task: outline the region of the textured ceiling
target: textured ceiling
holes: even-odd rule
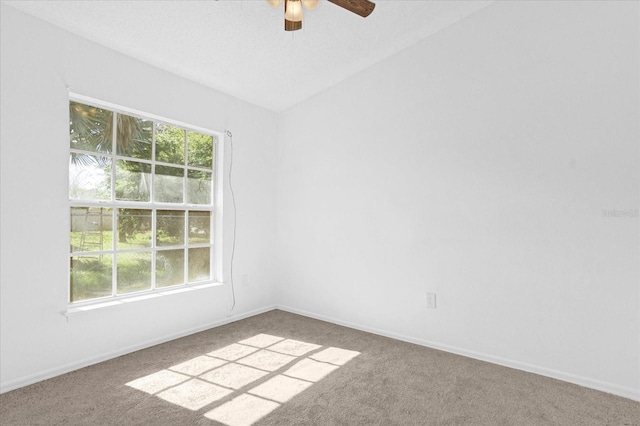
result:
[[[282,111],[393,54],[487,6],[492,1],[413,1],[377,0],[374,12],[366,20],[323,0],[315,11],[306,11],[302,31],[288,32],[283,31],[283,9],[272,9],[264,0],[188,1],[120,1],[112,0],[86,1],[2,1],[4,3],[105,46],[160,68],[247,101],[275,111]]]

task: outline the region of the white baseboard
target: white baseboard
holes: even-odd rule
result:
[[[150,347],[173,340],[193,334],[250,317],[276,309],[276,305],[272,305],[241,314],[232,316],[183,331],[163,336],[137,344],[126,347],[94,357],[89,358],[20,378],[5,382],[0,382],[0,394],[51,378],[92,365],[127,354]]]
[[[640,391],[635,389],[604,382],[589,378],[499,357],[422,339],[411,337],[380,329],[349,322],[302,310],[280,305],[272,305],[238,315],[233,316],[177,333],[167,335],[123,348],[98,356],[71,363],[65,365],[13,380],[0,383],[0,394],[13,390],[117,357],[176,339],[267,312],[276,309],[363,331],[395,339],[500,365],[556,379],[634,400],[640,402]]]
[[[402,335],[392,332],[363,325],[340,320],[311,312],[280,305],[276,309],[339,325],[399,340],[472,358],[483,361],[540,375],[623,397],[640,402],[640,390],[621,386],[586,377],[512,360],[474,351],[413,337]]]

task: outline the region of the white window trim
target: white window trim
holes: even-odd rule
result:
[[[213,206],[211,210],[213,217],[214,238],[212,245],[213,276],[208,280],[182,284],[169,287],[157,288],[119,295],[113,295],[75,302],[71,302],[70,269],[67,267],[67,308],[63,315],[67,317],[80,313],[136,302],[224,285],[223,278],[223,219],[224,161],[224,142],[226,133],[221,132],[133,109],[76,93],[69,92],[69,101],[83,103],[107,109],[117,113],[127,114],[183,128],[215,137],[214,180],[212,199]],[[105,207],[116,203],[118,208],[139,208],[143,207],[140,203],[121,201],[114,203],[115,198],[112,193],[113,200],[108,201],[88,200],[68,200],[68,207],[87,206]],[[158,209],[171,209],[187,211],[191,209],[202,210],[202,205],[152,202],[153,206]],[[201,168],[184,165],[184,169],[189,170],[198,170]],[[68,232],[66,248],[70,247],[71,239]],[[153,160],[139,160],[135,161],[152,164]],[[155,164],[176,166],[172,164],[155,161]],[[116,160],[120,157],[115,151],[111,156]],[[96,155],[95,151],[86,154]],[[67,223],[68,229],[71,223]],[[71,254],[67,251],[67,257]]]
[[[77,302],[69,305],[63,315],[68,318],[75,315],[96,310],[101,310],[107,308],[163,297],[220,286],[224,284],[220,282],[199,282],[201,283],[185,284],[166,288],[161,290],[157,289],[155,290],[132,293],[126,295],[116,296],[109,296],[85,302]]]

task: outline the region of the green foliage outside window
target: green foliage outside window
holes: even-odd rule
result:
[[[72,201],[70,239],[71,246],[70,283],[71,302],[113,295],[139,291],[211,279],[211,218],[215,138],[210,135],[106,109],[71,101],[69,105],[70,129],[69,196]],[[84,205],[83,201],[107,202],[107,208]],[[154,203],[165,203],[176,207],[158,209]],[[188,209],[187,204],[197,206]]]

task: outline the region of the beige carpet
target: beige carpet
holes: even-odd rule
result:
[[[140,351],[20,389],[0,395],[0,425],[221,425],[234,426],[295,425],[640,425],[640,403],[555,380],[362,332],[279,311],[267,313]]]

